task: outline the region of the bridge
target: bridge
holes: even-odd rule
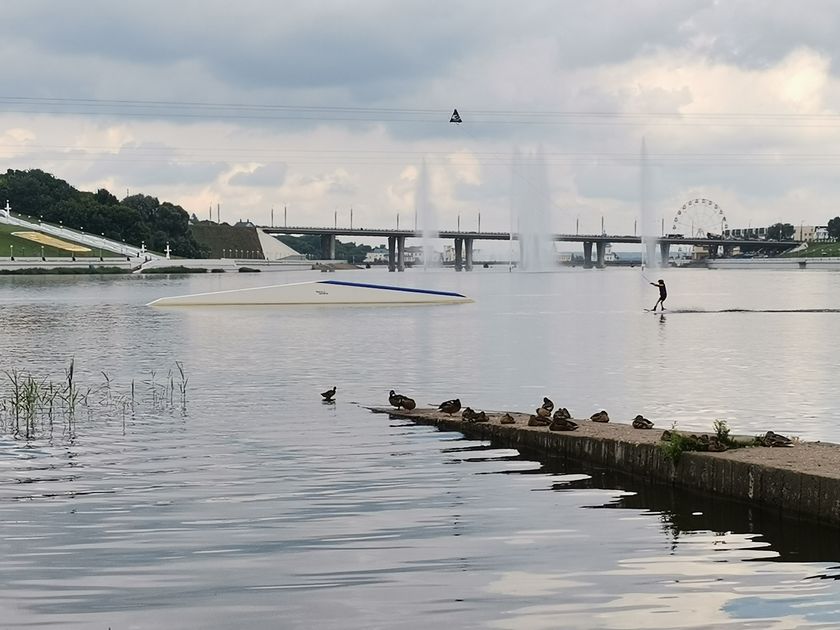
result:
[[[269,234],[300,235],[321,235],[322,259],[335,260],[335,240],[339,236],[374,237],[387,238],[389,254],[389,271],[405,271],[404,255],[406,238],[424,238],[424,232],[412,229],[283,226],[279,227],[262,227],[258,228]],[[661,236],[645,238],[649,260],[654,255],[657,244],[663,260],[667,262],[671,245],[696,245],[708,247],[710,257],[715,258],[720,248],[724,257],[731,256],[733,249],[737,247],[743,251],[761,249],[781,252],[796,246],[800,242],[791,240],[762,240],[714,237]],[[473,267],[473,243],[478,240],[502,241],[519,240],[518,235],[507,232],[469,231],[443,229],[434,233],[435,238],[454,240],[455,252],[455,271],[471,271]],[[574,242],[583,244],[584,256],[584,268],[605,267],[606,246],[613,243],[641,244],[643,239],[635,235],[581,234],[554,234],[551,239],[558,242]],[[592,260],[593,245],[596,251],[596,261]]]

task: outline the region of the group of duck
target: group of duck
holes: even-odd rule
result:
[[[561,407],[555,410],[554,401],[544,396],[542,404],[529,419],[528,426],[547,426],[552,431],[574,431],[580,426],[574,421],[568,409]],[[389,403],[397,409],[402,408],[412,411],[416,406],[415,400],[390,389],[389,396]],[[476,411],[469,407],[465,407],[460,415],[464,421],[472,423],[488,422],[489,419],[485,411]],[[438,406],[438,410],[451,416],[460,411],[462,407],[460,399],[456,398],[442,402]],[[638,414],[632,421],[633,428],[640,429],[650,429],[654,428],[654,423]],[[589,417],[592,422],[606,423],[610,421],[609,415],[604,409]],[[510,413],[504,413],[500,419],[500,424],[514,424],[515,420]]]
[[[530,416],[528,426],[547,426],[552,431],[574,431],[580,426],[573,420],[569,411],[563,407],[554,410],[555,405],[551,399],[544,397],[542,405],[536,409],[535,413]],[[631,423],[634,429],[653,429],[654,423],[641,415],[637,415]],[[590,416],[590,420],[599,423],[606,423],[610,421],[609,415],[604,409]]]
[[[550,431],[573,431],[579,428],[579,424],[573,420],[569,411],[563,407],[555,409],[555,403],[545,396],[543,402],[529,418],[528,426],[547,426]],[[715,436],[697,435],[691,434],[687,439],[696,443],[694,450],[717,451],[727,450],[727,446]],[[793,445],[793,440],[769,430],[766,435],[755,439],[757,445],[775,447]],[[393,407],[410,411],[417,407],[414,398],[389,390],[389,402]],[[481,423],[490,421],[485,411],[476,411],[466,406],[461,413],[462,419],[469,423]],[[438,406],[437,410],[451,416],[461,411],[462,405],[459,398],[443,401]],[[639,414],[631,422],[633,429],[648,430],[655,428],[653,422]],[[590,421],[598,423],[610,423],[609,414],[604,409],[590,415]],[[510,413],[504,413],[500,418],[500,424],[515,424],[516,420]],[[326,402],[332,402],[336,391],[335,387],[321,394]],[[669,441],[672,436],[672,431],[665,430],[662,436],[662,441]]]

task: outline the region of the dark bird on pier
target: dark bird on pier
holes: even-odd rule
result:
[[[548,419],[551,415],[551,411],[545,407],[541,406],[536,409],[536,415],[541,418]]]
[[[610,419],[608,414],[604,409],[592,415],[590,419],[594,422],[604,423],[608,423]]]
[[[654,423],[640,414],[633,419],[632,424],[633,428],[638,429],[651,429],[654,427]]]
[[[549,431],[572,431],[578,429],[578,424],[571,420],[567,418],[555,418],[549,426]]]
[[[402,396],[401,405],[403,408],[410,411],[416,408],[416,404],[415,400],[411,398],[406,396]]]
[[[776,433],[772,431],[768,431],[763,437],[758,440],[763,446],[772,447],[782,447],[793,446],[794,442],[786,436]]]
[[[326,402],[332,402],[334,397],[336,393],[336,388],[334,385],[331,389],[321,393],[321,395]]]
[[[402,406],[402,402],[405,397],[397,393],[392,389],[389,393],[389,403],[396,408],[400,408]]]
[[[461,404],[460,399],[454,399],[442,402],[438,407],[438,410],[451,415],[458,412],[461,408]]]
[[[501,417],[500,421],[500,424],[515,424],[516,421],[510,413],[506,413]]]
[[[462,419],[468,422],[473,422],[477,414],[471,407],[466,407],[462,412]]]
[[[531,415],[528,422],[528,426],[548,426],[551,422],[547,417],[543,418],[536,415]]]
[[[546,408],[550,415],[554,408],[554,404],[553,401],[546,397],[544,397],[542,408]]]
[[[556,410],[553,416],[553,420],[566,419],[571,419],[571,415],[569,411],[565,408],[560,407]]]

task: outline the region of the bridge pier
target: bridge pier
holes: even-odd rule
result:
[[[667,267],[669,263],[670,247],[669,243],[660,241],[659,246],[660,247],[661,265],[663,267]]]
[[[397,271],[401,272],[405,272],[405,261],[404,257],[405,243],[406,236],[398,236],[397,239]]]
[[[333,234],[321,234],[321,258],[327,260],[335,260],[335,248],[336,236]]]
[[[388,271],[393,273],[396,269],[395,250],[396,250],[396,236],[388,236]]]
[[[584,249],[584,268],[589,269],[593,267],[592,260],[592,253],[593,241],[584,241],[583,245]]]
[[[607,243],[604,241],[598,241],[596,244],[596,249],[597,261],[596,265],[598,269],[605,269],[605,259],[606,247]]]
[[[455,259],[454,263],[455,271],[458,272],[462,271],[463,265],[462,253],[463,245],[463,238],[455,238],[454,244],[455,248]]]
[[[473,271],[473,238],[464,238],[465,248],[465,271]]]

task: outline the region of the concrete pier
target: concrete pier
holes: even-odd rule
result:
[[[554,432],[545,427],[527,427],[529,414],[511,412],[517,423],[504,425],[499,422],[503,412],[487,412],[490,421],[483,423],[468,423],[457,414],[451,417],[434,409],[397,410],[377,407],[370,410],[447,430],[458,431],[466,436],[489,440],[499,446],[528,449],[552,458],[562,458],[600,465],[649,480],[703,491],[778,510],[788,516],[796,516],[840,527],[840,445],[820,442],[800,442],[791,447],[770,448],[764,447],[739,448],[721,452],[684,452],[676,464],[660,448],[662,429],[638,430],[627,424],[612,422],[604,424],[578,419],[579,429],[572,432]]]

